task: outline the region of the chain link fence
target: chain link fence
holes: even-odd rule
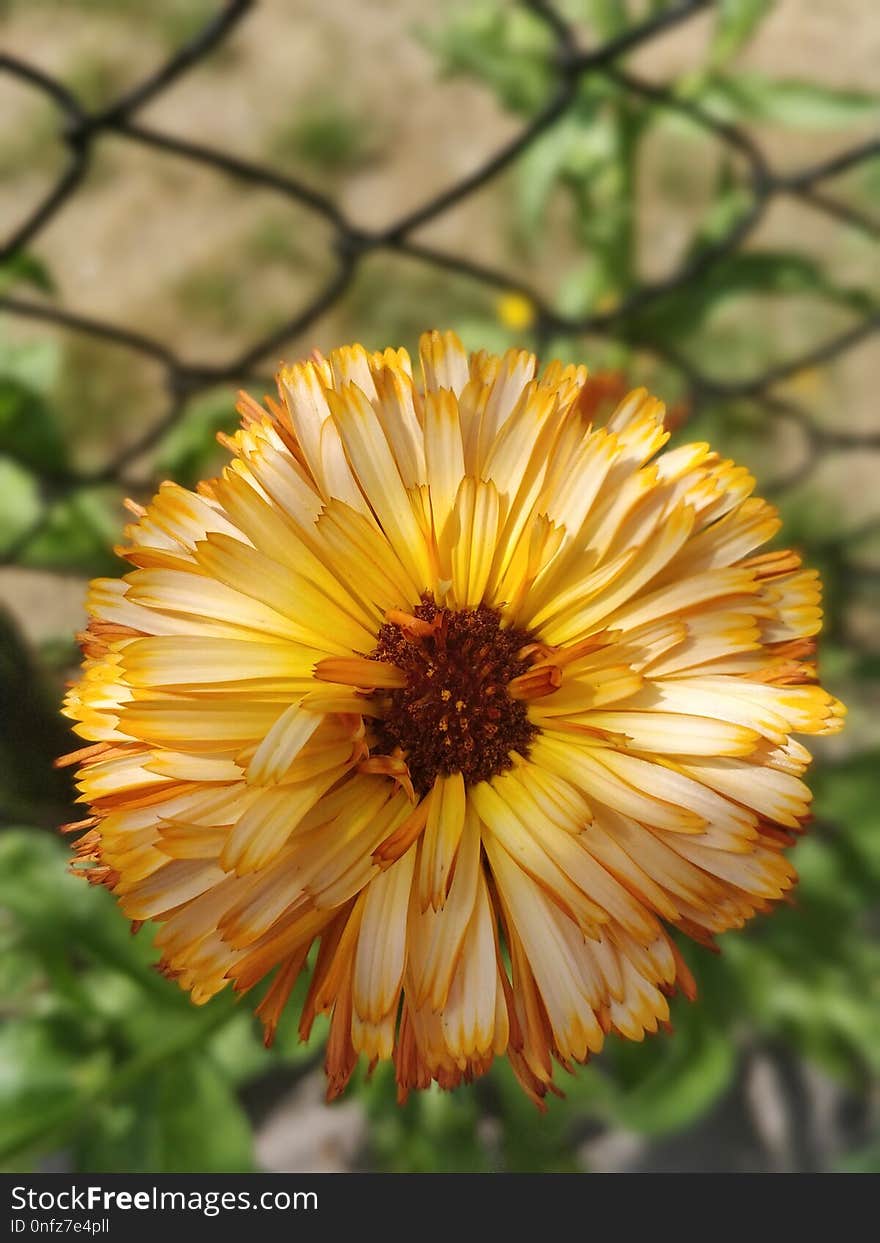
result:
[[[529,0],[526,6],[553,33],[553,91],[542,109],[480,166],[409,213],[380,229],[367,231],[350,222],[333,199],[279,170],[140,124],[137,113],[221,46],[254,7],[253,0],[230,0],[201,30],[144,80],[103,109],[91,113],[59,79],[16,57],[0,54],[0,70],[48,98],[56,108],[68,158],[61,175],[0,251],[0,264],[34,241],[76,194],[89,169],[96,140],[106,133],[209,167],[239,181],[275,192],[321,217],[333,229],[335,257],[333,273],[316,295],[282,324],[221,365],[192,362],[180,357],[169,345],[125,326],[10,294],[0,295],[0,308],[8,314],[51,324],[135,351],[164,368],[167,409],[140,436],[95,470],[55,475],[44,481],[52,499],[95,484],[120,481],[128,464],[156,444],[180,417],[189,398],[219,383],[252,381],[260,364],[283,344],[288,351],[347,293],[365,256],[393,252],[526,298],[534,314],[533,332],[537,349],[558,335],[601,335],[656,353],[680,372],[687,385],[687,407],[693,412],[703,401],[747,398],[761,402],[768,419],[795,423],[806,437],[809,458],[795,473],[799,483],[819,460],[824,449],[880,448],[880,432],[852,434],[819,426],[806,411],[773,392],[775,385],[807,367],[826,363],[858,345],[880,328],[880,311],[870,309],[853,325],[808,351],[742,380],[724,383],[705,374],[670,346],[639,337],[638,316],[667,295],[693,287],[716,265],[745,245],[777,197],[796,197],[841,224],[877,238],[880,226],[866,214],[826,193],[823,183],[880,153],[880,139],[861,143],[825,161],[782,174],[771,168],[745,129],[722,121],[702,107],[628,71],[621,63],[629,53],[716,5],[716,0],[690,0],[670,6],[599,47],[582,49],[573,29],[555,7],[540,0]],[[743,165],[749,203],[721,236],[685,259],[677,271],[659,281],[636,285],[613,309],[580,317],[563,316],[516,276],[419,242],[419,229],[472,196],[503,172],[570,111],[583,78],[601,74],[628,93],[685,116],[712,136]],[[39,525],[21,534],[2,560],[13,563],[40,531]]]

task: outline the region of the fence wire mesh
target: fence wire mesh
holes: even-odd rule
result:
[[[108,451],[96,467],[28,464],[39,484],[41,507],[38,517],[0,551],[0,566],[27,564],[28,553],[50,522],[53,506],[104,485],[146,492],[155,483],[149,466],[141,477],[141,464],[185,418],[193,399],[227,383],[262,384],[282,348],[288,357],[309,351],[313,329],[351,293],[366,260],[405,257],[431,270],[457,274],[502,295],[519,294],[533,313],[528,331],[539,354],[563,337],[578,345],[585,336],[618,342],[661,363],[679,380],[684,417],[742,401],[750,403],[760,416],[761,437],[794,425],[803,444],[798,460],[767,481],[763,490],[775,495],[811,482],[830,453],[880,451],[880,427],[857,431],[839,416],[831,423],[794,398],[785,382],[806,369],[846,357],[880,328],[880,313],[868,303],[852,311],[848,326],[809,348],[736,380],[717,379],[678,344],[644,330],[645,312],[659,308],[674,293],[698,297],[704,282],[733,257],[744,253],[775,203],[793,198],[825,216],[834,228],[877,240],[879,222],[828,189],[832,180],[880,156],[880,139],[851,145],[826,160],[783,172],[772,165],[750,128],[722,120],[710,109],[633,71],[628,56],[706,13],[721,10],[727,0],[689,0],[651,8],[651,15],[609,41],[587,48],[559,5],[532,0],[521,4],[545,30],[550,48],[546,72],[551,85],[543,105],[475,169],[382,228],[366,229],[353,222],[335,197],[278,168],[141,122],[141,112],[222,49],[256,6],[254,0],[228,0],[192,37],[146,77],[106,106],[93,110],[59,78],[27,59],[0,53],[0,72],[50,102],[56,114],[67,162],[55,181],[0,247],[0,269],[24,255],[78,198],[95,163],[96,147],[105,136],[222,174],[245,186],[265,191],[314,215],[328,227],[333,241],[332,267],[322,287],[302,305],[292,307],[284,321],[219,362],[193,360],[169,342],[120,322],[69,309],[49,295],[41,299],[0,287],[0,313],[132,352],[159,367],[165,385],[157,418]],[[720,235],[689,254],[672,273],[659,280],[635,283],[611,308],[569,316],[518,275],[423,242],[421,230],[495,183],[538,143],[574,114],[581,90],[591,77],[611,83],[626,99],[682,115],[723,148],[737,168],[743,193],[741,210]],[[845,895],[840,906],[830,902],[814,880],[794,945],[803,947],[800,957],[790,948],[782,921],[777,942],[781,967],[776,975],[773,956],[739,958],[742,973],[777,981],[781,1008],[802,987],[809,1019],[784,1018],[792,1049],[805,1047],[826,1021],[834,1036],[833,1051],[848,1050],[854,1084],[864,1083],[863,1099],[848,1098],[848,1143],[866,1142],[877,1115],[868,1086],[874,1073],[876,1040],[873,1015],[863,1049],[849,1032],[855,1029],[854,1006],[861,1001],[870,1012],[870,987],[862,973],[864,929],[875,924],[876,892],[867,847],[846,830],[848,822],[866,827],[876,808],[876,758],[867,749],[831,788],[847,795],[839,802],[827,797],[812,829],[815,838],[832,844],[822,866],[829,887],[854,891],[859,881],[869,895],[863,900]],[[51,773],[51,759],[72,745],[51,694],[40,697],[40,652],[17,639],[0,609],[0,719],[16,723],[0,750],[0,776],[11,789],[0,794],[0,823],[53,830],[61,820],[74,818],[67,772]],[[848,626],[848,601],[867,583],[880,588],[880,566],[865,563],[863,541],[880,533],[880,518],[865,504],[862,517],[843,534],[836,528],[811,537],[809,555],[821,562],[826,587],[829,639],[867,658],[850,672],[851,683],[866,683],[878,670],[876,639]],[[184,1074],[188,1093],[202,1081],[193,1073],[192,1049],[201,1057],[207,1041],[225,1019],[221,1008],[211,1030],[197,1017],[172,1038],[164,1067],[152,1046],[145,1054],[138,1045],[123,1062],[116,1016],[104,1052],[112,1069],[107,1098],[125,1100],[126,1085],[144,1086],[138,1077],[147,1069],[150,1107],[171,1094],[160,1085],[182,1081],[161,1075]],[[765,1036],[773,1028],[773,1011],[758,1035],[750,1034],[745,1057],[757,1065],[766,1048],[784,1072],[793,1168],[816,1170],[828,1161],[829,1109],[823,1093],[819,1127],[805,1125],[803,1074],[783,1061],[784,1045]],[[506,1126],[511,1153],[521,1143],[525,1169],[552,1158],[565,1170],[578,1143],[596,1134],[596,1118],[575,1101],[570,1128],[560,1130],[559,1152],[545,1139],[546,1131],[517,1121],[495,1087],[483,1085],[474,1091],[486,1121]],[[282,1090],[311,1072],[321,1052],[313,1050],[303,1060],[268,1064],[240,1092],[250,1115],[260,1123]],[[99,1115],[67,1099],[61,1132],[49,1129],[43,1136],[28,1097],[26,1143],[38,1138],[45,1148],[85,1131],[102,1142]],[[741,1005],[736,972],[712,978],[704,963],[709,1021],[705,1050],[726,1049],[725,1018],[718,999],[732,994]],[[673,1055],[666,1072],[669,1101],[688,1097],[680,1078],[703,1047],[694,1039],[677,1064]],[[34,899],[42,945],[45,906],[58,921],[59,887],[53,872]],[[128,1149],[119,1146],[115,1109],[112,1113],[112,1161],[126,1161]],[[141,1126],[147,1098],[138,1096],[133,1116],[139,1130],[159,1133],[159,1125]],[[400,1149],[417,1149],[414,1132],[390,1129]],[[90,1053],[101,1029],[91,1009],[85,1029]],[[16,889],[27,890],[18,865],[4,869]],[[131,1031],[145,1029],[141,994],[136,993],[137,1014]],[[87,1150],[82,1168],[124,1168],[98,1164]],[[51,565],[52,573],[81,572],[82,566]],[[200,1147],[196,1157],[172,1154],[179,1162],[208,1160]],[[384,1126],[376,1126],[373,1142],[386,1143]],[[773,1168],[776,1140],[762,1159]],[[700,1150],[714,1148],[700,1131]],[[677,1040],[688,1040],[686,1016]],[[68,926],[57,921],[59,944]],[[7,1153],[19,1150],[9,1139],[4,1141]],[[648,1061],[647,1082],[657,1085]],[[737,1011],[737,1033],[745,1020]],[[200,1111],[187,1097],[187,1110]],[[28,1047],[36,1041],[28,1027]],[[361,10],[352,4],[355,22]]]
[[[254,0],[230,0],[199,31],[147,77],[102,109],[92,111],[58,78],[18,57],[0,53],[0,71],[46,97],[56,109],[68,159],[59,177],[0,249],[0,263],[13,258],[71,203],[90,168],[97,139],[107,133],[209,168],[293,201],[325,221],[333,232],[334,264],[330,278],[306,304],[295,309],[285,321],[221,364],[188,361],[165,342],[124,325],[8,293],[0,295],[0,310],[129,349],[159,364],[164,372],[166,407],[158,419],[101,465],[86,471],[57,471],[41,480],[45,503],[101,483],[124,483],[127,466],[158,443],[182,416],[190,398],[220,383],[253,381],[260,366],[282,345],[290,351],[347,294],[365,257],[382,252],[404,256],[525,298],[533,312],[532,332],[538,351],[553,338],[588,334],[617,340],[658,356],[680,374],[686,390],[685,408],[694,413],[707,401],[747,399],[758,402],[768,422],[796,424],[805,441],[806,453],[796,468],[774,482],[770,492],[804,481],[828,450],[880,448],[880,431],[848,432],[820,425],[808,411],[774,389],[799,371],[839,358],[880,329],[880,311],[868,307],[851,326],[808,350],[741,380],[724,382],[705,373],[667,343],[639,337],[638,315],[668,295],[695,288],[711,269],[743,248],[776,200],[787,196],[801,200],[840,225],[876,239],[880,231],[877,220],[826,191],[825,182],[880,154],[880,140],[861,142],[826,160],[791,171],[776,172],[745,127],[729,123],[671,89],[639,77],[624,66],[625,56],[717,5],[719,0],[691,0],[665,7],[606,43],[585,49],[558,8],[541,0],[527,0],[524,6],[548,29],[553,46],[549,67],[553,86],[545,105],[481,165],[400,218],[371,231],[351,222],[334,199],[279,169],[140,123],[139,112],[220,48],[254,7]],[[565,316],[516,275],[419,242],[417,231],[475,194],[505,171],[572,109],[582,82],[590,75],[602,75],[632,97],[682,114],[710,135],[741,165],[748,203],[722,235],[688,256],[670,276],[636,285],[611,309],[582,316]],[[47,506],[36,522],[4,550],[0,563],[15,563],[46,523]]]

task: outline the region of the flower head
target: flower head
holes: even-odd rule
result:
[[[108,885],[131,921],[158,920],[162,969],[202,1004],[230,983],[241,993],[272,976],[257,1010],[270,1040],[297,977],[312,972],[299,1026],[306,1037],[317,1013],[331,1013],[326,1063],[332,1095],[343,1089],[358,1059],[394,1059],[400,1091],[474,1078],[505,1053],[527,1092],[539,1102],[551,1086],[553,1064],[584,1061],[612,1031],[638,1041],[668,1020],[668,994],[695,986],[668,929],[706,941],[778,901],[795,881],[786,853],[808,816],[807,751],[792,735],[837,731],[844,710],[816,681],[812,642],[821,625],[818,577],[791,551],[756,552],[780,527],[774,508],[753,496],[750,474],[697,443],[665,452],[664,406],[641,389],[624,396],[601,426],[585,368],[552,363],[540,374],[529,352],[467,356],[453,334],[424,336],[419,375],[402,349],[369,354],[359,345],[283,369],[266,410],[245,395],[228,467],[194,493],[167,482],[127,530],[128,575],[91,584],[83,673],[64,708],[89,746],[74,754],[81,798],[92,810],[75,848],[88,879]]]

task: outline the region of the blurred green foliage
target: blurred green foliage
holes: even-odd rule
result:
[[[878,650],[849,642],[849,610],[864,586],[851,565],[839,510],[808,487],[784,499],[789,535],[824,572],[829,601],[827,675],[854,707],[853,737],[815,772],[816,824],[796,853],[801,877],[797,905],[725,939],[719,956],[682,944],[700,984],[699,1004],[673,1003],[674,1034],[635,1045],[612,1040],[605,1054],[562,1084],[567,1095],[539,1118],[502,1063],[482,1082],[450,1096],[433,1090],[398,1108],[388,1066],[349,1089],[370,1120],[364,1165],[387,1170],[572,1170],[581,1168],[577,1146],[604,1125],[661,1138],[704,1120],[735,1081],[743,1057],[758,1047],[778,1047],[820,1066],[860,1100],[880,1081],[880,950],[876,939],[880,854],[879,755],[858,723],[866,719],[880,664]],[[265,1082],[292,1083],[313,1068],[324,1035],[320,1026],[306,1049],[297,1042],[294,998],[271,1051],[263,1049],[250,1006],[223,995],[201,1010],[153,972],[149,926],[133,939],[110,896],[65,875],[66,847],[44,830],[69,817],[69,789],[50,769],[67,733],[55,713],[61,678],[73,662],[67,636],[59,635],[36,650],[6,621],[0,628],[0,707],[19,726],[0,746],[0,800],[8,826],[0,846],[0,1166],[26,1170],[60,1149],[75,1168],[88,1171],[243,1170],[254,1168],[252,1120],[245,1106]],[[617,304],[639,279],[640,159],[671,135],[713,170],[711,189],[693,204],[670,167],[673,206],[687,219],[691,255],[710,244],[747,210],[747,199],[727,157],[686,117],[630,95],[600,71],[585,78],[572,111],[528,150],[510,175],[503,218],[512,252],[539,267],[548,251],[565,247],[572,256],[550,297],[561,313],[584,315]],[[5,331],[0,338],[0,549],[21,566],[81,576],[122,572],[111,546],[119,538],[121,489],[116,482],[67,493],[55,486],[70,468],[78,429],[96,416],[79,394],[101,392],[92,360],[71,371],[72,348],[50,339],[24,343]],[[867,260],[856,285],[793,241],[785,250],[755,247],[731,256],[622,324],[620,338],[596,344],[598,363],[638,371],[645,349],[662,360],[654,384],[674,397],[682,377],[662,361],[670,345],[714,374],[752,373],[778,359],[778,346],[759,308],[786,306],[809,347],[815,305],[845,321],[877,305]],[[672,84],[677,94],[728,120],[817,131],[877,121],[879,97],[740,70],[734,61],[774,7],[768,0],[721,0],[703,62]],[[525,117],[540,107],[550,88],[548,28],[523,9],[494,0],[478,0],[455,9],[424,38],[444,73],[470,76],[494,92],[503,108]],[[390,287],[369,267],[345,306],[356,335],[375,345],[415,339],[428,295],[473,347],[503,348],[522,334],[495,316],[492,295],[427,290],[433,277],[405,277]],[[231,389],[200,395],[158,445],[149,473],[192,485],[216,465],[215,433],[235,426]],[[322,101],[276,136],[281,153],[341,175],[372,150],[370,122]],[[758,462],[765,426],[755,404],[715,402],[701,408],[681,433]],[[624,0],[582,0],[565,6],[601,40],[618,34],[632,19]],[[35,254],[24,253],[0,267],[0,287],[52,295],[52,276]],[[183,290],[224,317],[248,304],[248,290],[229,292],[220,277]],[[261,233],[254,246],[296,269],[298,250],[283,225]],[[848,1169],[880,1169],[880,1142],[845,1157]],[[169,4],[167,19],[185,25],[205,13],[205,5]],[[550,351],[581,359],[583,340],[558,339]],[[80,4],[96,22],[104,1]]]
[[[316,97],[304,105],[299,114],[284,124],[274,133],[270,145],[270,154],[278,161],[300,163],[325,172],[337,172],[358,167],[368,161],[376,153],[378,138],[370,118],[360,115],[354,108],[345,106],[335,94]]]

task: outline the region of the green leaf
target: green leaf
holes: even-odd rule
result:
[[[74,1102],[88,1093],[104,1074],[107,1058],[99,1049],[83,1056],[83,1051],[70,1041],[64,1028],[46,1021],[25,1019],[7,1021],[0,1031],[0,1151],[12,1151],[40,1130],[49,1131],[68,1114]]]
[[[836,304],[860,313],[868,313],[875,307],[870,292],[859,288],[840,286],[809,256],[796,251],[748,251],[730,257],[713,270],[711,284],[725,292],[764,293],[788,295],[814,294]]]
[[[6,380],[13,380],[45,398],[50,397],[60,375],[61,353],[59,344],[55,341],[43,339],[31,341],[14,342],[0,337],[0,375]]]
[[[873,310],[873,300],[866,290],[837,285],[812,258],[797,251],[756,251],[738,252],[715,264],[696,282],[659,300],[646,312],[636,317],[634,324],[639,335],[654,339],[679,341],[697,331],[712,312],[724,302],[736,297],[752,295],[796,296],[813,295],[830,303],[864,314]]]
[[[560,280],[557,287],[556,308],[563,316],[581,316],[593,311],[603,296],[610,292],[605,265],[598,263],[593,259],[585,259],[571,264],[570,268]],[[558,350],[551,355],[557,358]]]
[[[526,1173],[547,1172],[573,1172],[581,1168],[572,1139],[572,1129],[586,1118],[606,1117],[608,1101],[612,1093],[608,1081],[594,1065],[577,1067],[573,1077],[558,1076],[558,1085],[566,1097],[561,1100],[548,1095],[547,1113],[537,1116],[533,1102],[524,1094],[507,1059],[495,1061],[491,1071],[491,1085],[497,1094],[504,1125],[501,1140],[505,1171]]]
[[[551,45],[551,37],[545,25],[520,8],[478,0],[455,11],[447,25],[439,31],[426,29],[419,32],[422,40],[436,55],[442,71],[450,75],[466,75],[485,82],[493,88],[503,104],[514,112],[533,113],[545,100],[552,85],[552,77],[547,55]]]
[[[713,65],[720,66],[729,60],[746,45],[756,32],[759,25],[768,15],[772,8],[772,0],[721,0],[717,13],[716,23],[710,50],[710,60]]]
[[[0,455],[12,458],[24,465],[35,468],[46,477],[63,470],[67,463],[67,451],[51,408],[41,396],[16,379],[0,374]]]
[[[371,1079],[363,1085],[360,1095],[371,1121],[370,1131],[371,1157],[377,1168],[391,1173],[486,1172],[489,1167],[488,1157],[477,1131],[478,1111],[476,1095],[472,1092],[445,1093],[435,1085],[423,1092],[413,1093],[403,1107],[396,1104],[396,1087],[392,1065],[380,1063]]]
[[[21,563],[32,568],[75,570],[85,575],[118,575],[121,566],[112,551],[112,545],[119,537],[122,525],[120,499],[115,487],[77,489],[51,505],[44,526],[28,545],[21,558]]]
[[[23,283],[48,293],[53,292],[55,287],[49,270],[43,262],[28,252],[18,251],[0,263],[0,292],[4,292],[17,283]]]
[[[254,1016],[252,1007],[241,1010],[213,1036],[210,1047],[213,1061],[228,1083],[237,1085],[265,1072],[271,1065],[279,1060],[276,1049],[269,1050],[264,1045],[258,1021]],[[301,1009],[305,982],[299,997],[290,1001],[288,1007],[297,1018]],[[300,1044],[297,1051],[309,1049],[307,1045]]]
[[[518,185],[517,208],[518,226],[527,240],[533,241],[543,223],[549,199],[555,187],[565,180],[593,183],[601,170],[616,160],[615,136],[611,127],[599,114],[598,99],[579,99],[577,111],[560,122],[526,151],[517,168]]]
[[[37,483],[31,474],[9,459],[0,458],[0,554],[6,553],[32,528],[39,518],[42,507]]]
[[[69,855],[65,844],[46,833],[20,828],[7,828],[0,839],[0,906],[13,921],[21,944],[30,948],[46,963],[57,961],[60,955],[84,955],[133,979],[141,991],[137,1004],[142,1004],[144,989],[159,1003],[184,1001],[179,991],[155,974],[150,965],[156,956],[145,929],[138,939],[131,936],[128,924],[109,894],[66,872]],[[91,1013],[95,1008],[85,992],[81,997]]]
[[[166,475],[186,487],[192,487],[207,474],[209,465],[219,454],[216,438],[218,432],[232,433],[238,425],[239,420],[235,410],[235,397],[231,390],[222,389],[190,404],[183,415],[162,440],[157,451],[155,469],[160,475]]]
[[[38,817],[41,823],[65,819],[71,793],[69,774],[52,769],[52,763],[56,756],[73,745],[69,726],[58,711],[59,681],[50,677],[10,613],[0,608],[0,720],[14,722],[14,728],[0,729],[0,787],[7,819]]]
[[[110,895],[66,874],[67,852],[62,843],[44,833],[12,828],[0,840],[0,931],[11,937],[11,951],[28,969],[8,1001],[17,1017],[0,1049],[0,1152],[16,1161],[73,1141],[84,1169],[241,1171],[252,1167],[250,1128],[234,1096],[232,1059],[253,1073],[267,1056],[255,1038],[255,1057],[248,1055],[247,1031],[254,1023],[225,996],[205,1010],[192,1006],[184,994],[151,970],[156,954],[148,935],[134,938]],[[241,1028],[236,1040],[223,1030],[230,1022]]]
[[[518,225],[526,239],[533,240],[540,230],[551,194],[558,183],[568,160],[571,147],[576,139],[575,127],[571,119],[559,123],[542,139],[530,147],[521,159],[517,168],[519,191],[517,198]]]
[[[771,80],[756,72],[742,72],[735,75],[711,75],[704,79],[698,94],[699,101],[721,120],[763,122],[810,130],[843,128],[875,122],[880,118],[880,95],[863,91],[828,87],[813,82],[794,79]]]
[[[722,165],[719,176],[714,200],[702,220],[689,252],[692,257],[706,246],[716,242],[729,233],[748,211],[752,198],[750,191],[736,179],[729,163],[725,161]]]
[[[624,1058],[641,1072],[634,1085],[618,1093],[611,1106],[612,1115],[618,1123],[644,1134],[659,1135],[681,1130],[703,1115],[720,1097],[732,1082],[736,1063],[736,1054],[729,1032],[714,1026],[706,1012],[680,1010],[674,1035],[657,1037],[657,1047],[627,1047],[615,1050],[615,1063],[619,1065]]]
[[[254,1168],[251,1127],[229,1084],[204,1050],[198,1050],[160,1066],[125,1097],[102,1108],[78,1141],[75,1150],[76,1165],[87,1172],[164,1173],[187,1172],[247,1172]]]
[[[603,42],[623,33],[629,23],[628,0],[581,0],[581,7],[585,18],[594,29],[597,40]]]
[[[771,947],[762,947],[763,953],[750,953],[747,970],[742,972],[750,994],[750,1006],[764,1030],[826,1066],[832,1073],[857,1084],[868,1068],[875,1075],[880,1067],[880,954],[850,934],[841,949],[843,962],[809,961],[807,955],[808,944],[802,931],[791,957],[774,956]]]
[[[838,856],[849,855],[853,861],[853,879],[875,892],[880,883],[880,806],[877,799],[877,775],[880,768],[880,755],[876,751],[850,757],[838,764],[819,770],[813,781],[815,800],[814,810],[817,817],[841,828],[833,840]]]

